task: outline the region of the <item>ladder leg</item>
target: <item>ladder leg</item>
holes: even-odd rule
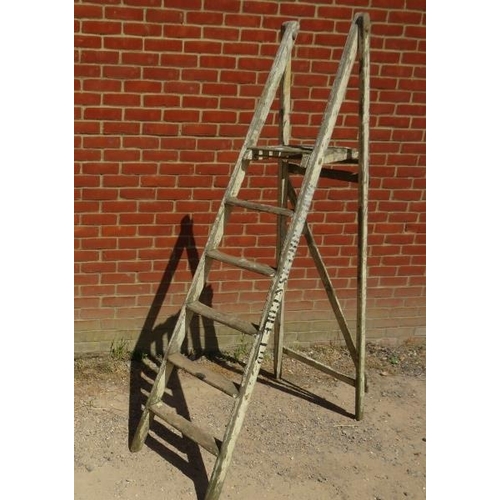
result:
[[[232,412],[230,420],[226,429],[221,448],[211,475],[209,486],[204,500],[217,500],[220,495],[229,467],[239,433],[242,427],[243,423],[250,400],[251,395],[255,386],[260,369],[266,347],[267,340],[263,339],[261,342],[253,344],[248,363],[244,373],[242,386],[238,397]]]
[[[360,15],[356,20],[358,24],[360,75],[359,81],[360,91],[359,162],[358,207],[358,239],[357,304],[357,343],[358,361],[356,372],[356,388],[355,415],[357,420],[361,420],[363,416],[364,396],[366,388],[365,359],[365,338],[366,304],[367,266],[367,235],[368,231],[367,220],[368,207],[369,161],[369,93],[370,89],[369,76],[369,47],[370,25],[368,15]]]
[[[287,146],[290,142],[290,135],[291,129],[290,122],[291,100],[291,58],[287,64],[281,82],[280,93],[279,134],[279,143]],[[283,297],[280,310],[276,320],[274,332],[274,374],[277,379],[281,379],[283,349],[284,341],[284,326],[285,302]],[[289,178],[287,165],[281,159],[278,163],[278,206],[284,208],[287,206],[287,194]],[[277,222],[277,234],[276,257],[278,265],[286,233],[286,218],[283,216],[279,216]],[[284,26],[282,29],[282,37],[284,33]]]
[[[284,316],[285,310],[285,297],[283,296],[274,329],[274,374],[276,379],[280,379],[282,370],[282,360],[284,341],[284,326],[285,320]],[[288,174],[286,166],[283,161],[280,161],[278,167],[279,184],[278,187],[278,202],[280,207],[286,208],[287,202],[287,196]],[[281,254],[286,233],[286,220],[284,216],[279,216],[277,222],[277,241],[276,250],[278,265],[279,263],[279,257]]]
[[[173,366],[167,362],[166,357],[162,363],[159,374],[156,379],[138,425],[132,442],[130,448],[131,452],[137,452],[141,450],[143,446],[153,419],[153,415],[149,409],[150,406],[162,398],[168,379],[170,376]]]
[[[186,333],[186,327],[187,321],[185,307],[181,311],[169,345],[169,349],[165,353],[157,375],[147,401],[137,428],[130,447],[131,452],[137,452],[141,450],[143,446],[149,430],[153,417],[150,407],[161,400],[172,371],[173,365],[167,361],[167,357],[168,353],[176,348],[179,350]]]

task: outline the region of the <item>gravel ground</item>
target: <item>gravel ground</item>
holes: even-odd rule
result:
[[[353,388],[293,359],[285,358],[282,381],[273,379],[271,359],[265,359],[235,451],[221,497],[226,500],[281,499],[426,499],[425,345],[406,345],[396,348],[367,345],[367,369],[369,389],[365,399],[365,417],[360,423],[353,418],[354,404]],[[203,499],[214,461],[212,456],[173,430],[154,422],[143,450],[133,454],[127,448],[153,380],[156,360],[133,361],[108,356],[75,360],[75,440],[74,463],[75,500],[138,499]],[[221,438],[231,409],[231,399],[189,375],[181,372],[172,375],[166,394],[167,401],[181,413]],[[308,355],[345,373],[352,371],[352,364],[345,350],[329,346],[315,346],[303,351]],[[208,364],[237,382],[240,376],[245,353],[226,353],[217,357],[197,359],[197,363]]]

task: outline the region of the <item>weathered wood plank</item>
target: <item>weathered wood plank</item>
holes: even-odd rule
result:
[[[222,262],[247,270],[271,277],[275,275],[276,271],[273,267],[263,264],[256,262],[250,261],[246,259],[239,257],[232,256],[218,250],[211,250],[207,252],[207,257]]]
[[[179,431],[185,436],[197,443],[216,457],[219,453],[219,445],[214,437],[202,429],[196,426],[190,421],[179,415],[172,410],[167,408],[163,403],[156,403],[150,407],[152,413]]]
[[[192,361],[179,353],[173,353],[167,356],[169,362],[206,383],[230,396],[234,398],[238,396],[238,390],[234,383],[219,373],[213,371],[206,367]]]
[[[259,211],[263,212],[272,213],[289,217],[293,216],[293,211],[285,208],[248,201],[240,199],[234,197],[230,197],[226,199],[226,203],[230,205],[237,206],[251,210]]]
[[[293,358],[325,373],[334,377],[343,382],[344,382],[353,387],[355,387],[355,379],[343,374],[320,362],[308,356],[298,352],[284,346],[283,352],[289,356]]]
[[[370,58],[369,54],[370,36],[370,22],[368,14],[358,14],[354,21],[358,27],[359,83],[360,95],[359,118],[359,173],[358,196],[358,254],[357,287],[357,341],[358,363],[356,369],[356,388],[355,415],[357,420],[363,419],[365,389],[366,385],[365,363],[366,311],[367,257],[368,209],[369,163],[369,113],[370,91]]]
[[[219,498],[232,456],[237,439],[243,423],[249,401],[257,376],[247,377],[250,370],[253,374],[256,367],[259,372],[260,366],[255,367],[255,358],[252,362],[256,349],[254,344],[244,376],[246,380],[245,386],[233,409],[224,437],[221,449],[212,472],[205,500],[215,500]],[[279,83],[291,57],[291,52],[299,27],[299,23],[295,21],[284,23],[284,32],[277,55],[253,120],[240,154],[241,161],[248,149],[255,145],[264,124]],[[237,194],[236,190],[228,188],[224,198],[223,203]],[[217,243],[209,247],[215,249]]]
[[[289,145],[291,133],[290,112],[291,114],[291,58],[285,69],[280,88],[280,101],[279,124],[278,142],[285,146]],[[280,309],[276,319],[274,330],[274,354],[273,359],[275,378],[281,379],[282,361],[282,351],[284,343],[284,335],[285,295],[283,295]],[[280,159],[278,163],[277,198],[277,205],[282,208],[287,208],[287,187],[289,180],[286,160]],[[287,220],[285,216],[279,215],[277,221],[276,256],[276,267],[279,267],[279,256],[281,255],[283,244],[286,234],[286,226]],[[285,34],[282,27],[282,35]]]
[[[236,330],[249,335],[254,336],[259,332],[256,326],[250,322],[242,320],[239,318],[216,310],[198,301],[192,302],[194,303],[187,304],[187,308],[194,313],[230,327]]]
[[[357,183],[358,181],[358,173],[352,172],[336,169],[323,167],[320,174],[320,178],[325,178]],[[288,163],[288,172],[301,175],[305,175],[306,169],[305,167],[292,163]]]
[[[292,145],[282,144],[275,146],[267,146],[253,147],[249,148],[245,158],[249,160],[276,159],[300,159],[303,155],[312,153],[313,146]],[[328,147],[325,153],[323,164],[336,163],[350,161],[356,161],[358,158],[358,150],[346,147]]]

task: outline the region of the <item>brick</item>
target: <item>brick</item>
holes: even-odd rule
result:
[[[217,80],[217,71],[209,69],[183,69],[182,72],[182,79],[187,81],[204,82],[209,81],[213,81]]]
[[[199,59],[200,59],[200,67],[232,69],[236,67],[236,58],[232,57],[222,56],[217,55],[217,56],[212,55],[206,56],[201,55]],[[253,68],[256,70],[259,68]]]
[[[391,51],[392,50],[404,52],[402,51],[416,51],[418,46],[418,42],[414,39],[402,38],[385,38],[383,46],[385,50]]]
[[[178,133],[179,127],[177,124],[163,123],[143,123],[143,133],[148,135],[171,136],[176,136]]]
[[[100,132],[100,122],[83,121],[75,120],[74,125],[74,134],[96,134]]]
[[[172,23],[174,24],[179,23],[179,24],[183,23],[183,12],[174,10],[170,8],[165,9],[146,9],[146,18],[147,23]]]
[[[120,120],[122,116],[122,112],[121,109],[101,107],[89,107],[84,110],[84,118],[92,120]]]
[[[201,37],[202,31],[201,27],[190,25],[163,25],[163,37],[168,38],[194,39],[200,39]]]
[[[198,55],[191,55],[184,52],[180,53],[173,53],[161,54],[160,65],[165,67],[188,68],[194,68],[198,67]]]
[[[74,7],[74,17],[77,19],[81,19],[102,18],[103,16],[103,8],[99,6],[95,5],[80,5],[76,4]]]
[[[256,76],[254,72],[250,71],[231,71],[221,70],[221,79],[225,81],[240,84],[256,84]]]
[[[183,110],[182,113],[175,110],[165,110],[163,113],[163,122],[185,122],[198,121],[199,112],[195,110]],[[170,138],[166,140],[166,143],[161,145],[166,149],[172,149],[176,144],[179,148],[183,144],[190,144],[192,148],[194,144],[191,140],[183,138]]]
[[[145,24],[141,23],[127,22],[123,22],[123,33],[126,35],[138,36],[149,37],[161,37],[162,33],[162,26],[158,24],[157,25],[150,23]]]
[[[105,35],[110,34],[121,34],[121,22],[101,21],[82,21],[82,33],[89,33]]]
[[[80,60],[81,63],[91,64],[95,63],[100,64],[108,63],[109,64],[114,64],[118,63],[119,57],[119,51],[99,50],[82,50]]]
[[[107,19],[115,19],[129,21],[129,20],[142,21],[144,17],[144,9],[140,8],[128,7],[111,7],[105,7],[105,15]]]
[[[261,14],[267,14],[269,15],[278,13],[278,4],[273,2],[267,2],[254,1],[250,2],[243,2],[243,12],[247,12]]]
[[[101,48],[102,44],[102,38],[99,36],[75,35],[74,40],[74,48],[92,48],[97,49]]]
[[[133,108],[125,109],[124,114],[124,119],[132,121],[149,121],[156,122],[161,120],[161,110],[152,108],[144,108]]]
[[[170,212],[173,210],[174,204],[172,201],[156,201],[152,202],[139,202],[139,210],[142,214],[142,212],[150,212],[154,213],[159,212]]]
[[[407,142],[419,142],[423,140],[424,131],[420,130],[398,130],[396,129],[392,131],[392,140],[396,141]]]
[[[233,111],[226,111],[208,110],[202,112],[202,121],[206,123],[236,123],[237,119],[237,114]]]
[[[198,124],[184,124],[182,127],[182,135],[187,136],[212,136],[216,135],[217,129],[217,125],[213,124],[206,124],[200,123]]]
[[[117,242],[116,238],[83,238],[81,244],[83,249],[105,249],[116,248]]]
[[[203,11],[196,12],[186,12],[186,19],[187,23],[192,24],[198,24],[203,26],[208,25],[223,25],[223,13],[217,12]]]
[[[104,161],[135,161],[139,160],[140,156],[140,151],[132,150],[126,150],[119,149],[115,150],[108,150],[104,151]]]
[[[127,137],[123,139],[123,146],[126,148],[134,148],[143,149],[154,148],[158,148],[160,144],[160,140],[156,137],[146,137],[142,136],[140,137]]]
[[[115,137],[107,136],[108,137],[99,136],[95,137],[89,136],[85,137],[83,143],[85,148],[119,148],[121,141],[119,137]]]
[[[137,123],[113,122],[104,122],[102,129],[103,134],[112,134],[129,135],[127,134],[135,135],[139,134],[140,130],[140,125]]]
[[[186,40],[183,45],[183,50],[188,53],[205,54],[221,54],[222,43],[217,41],[203,40]]]
[[[406,10],[394,10],[389,12],[388,21],[395,24],[409,25],[411,24],[418,25],[422,22],[423,16],[422,12],[417,12]]]
[[[103,104],[107,106],[141,106],[141,96],[137,94],[132,94],[118,93],[120,94],[112,93],[108,93],[103,96]]]
[[[211,10],[227,12],[239,12],[240,8],[240,2],[236,2],[232,0],[205,0],[204,5],[204,9],[209,11]]]
[[[424,53],[412,52],[406,52],[402,54],[401,61],[402,64],[415,65],[420,65],[424,66],[426,63],[426,54]]]
[[[81,77],[96,78],[101,76],[101,69],[99,65],[95,64],[85,64],[75,63],[74,68],[74,77]]]
[[[281,16],[300,17],[315,17],[316,7],[314,4],[309,5],[307,4],[301,4],[286,2],[280,2],[279,7],[279,13]]]
[[[208,26],[203,28],[203,38],[207,39],[211,39],[223,41],[240,41],[240,33],[239,29],[230,28],[224,27],[210,27]]]

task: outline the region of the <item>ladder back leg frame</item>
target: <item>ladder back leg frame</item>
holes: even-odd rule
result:
[[[131,444],[131,451],[139,451],[143,446],[153,419],[158,417],[217,457],[204,500],[218,500],[269,341],[270,334],[274,331],[274,365],[276,377],[280,377],[283,353],[301,360],[355,387],[356,391],[355,415],[358,420],[363,417],[363,401],[366,384],[364,365],[366,300],[369,97],[369,17],[365,14],[356,14],[351,26],[335,80],[327,104],[317,139],[313,147],[305,148],[290,146],[290,113],[291,53],[299,28],[298,22],[292,21],[283,24],[281,42],[221,203],[187,294]],[[357,325],[355,342],[350,332],[326,269],[306,220],[324,164],[358,159],[358,175],[330,169],[325,176],[358,182],[358,224]],[[304,234],[356,368],[355,380],[283,346],[283,322],[285,289],[300,238]],[[239,388],[232,381],[193,362],[181,354],[181,346],[194,313],[229,326],[254,338]],[[214,260],[266,275],[272,278],[258,326],[207,306],[199,301]],[[221,444],[210,434],[169,409],[162,399],[170,376],[174,369],[183,369],[235,399]],[[277,217],[277,268],[228,255],[218,250],[226,225],[235,206],[245,209],[274,213]],[[329,144],[356,57],[360,67],[359,152],[346,148],[331,148]],[[274,206],[243,200],[237,197],[251,161],[272,157],[278,159],[278,204]],[[279,87],[280,89],[280,146],[273,148],[258,148],[257,142]],[[304,176],[298,195],[289,182],[289,172],[300,173]],[[289,199],[293,209],[286,208]]]
[[[358,182],[358,199],[357,278],[356,333],[354,341],[340,304],[308,224],[304,224],[304,235],[355,367],[356,375],[354,379],[341,374],[291,349],[284,346],[284,334],[283,321],[285,305],[283,300],[280,317],[275,326],[274,347],[274,369],[276,378],[281,378],[283,353],[323,371],[355,387],[355,418],[360,421],[363,417],[364,395],[367,389],[365,365],[367,255],[368,186],[369,182],[369,105],[370,101],[369,68],[369,46],[370,24],[368,14],[358,14],[354,20],[341,61],[337,79],[332,89],[315,149],[321,139],[324,123],[329,123],[333,130],[338,111],[335,99],[343,85],[341,77],[350,75],[352,68],[352,56],[357,53],[359,64],[359,90],[358,175],[348,180]],[[280,143],[287,146],[290,138],[290,73],[285,72],[281,87],[280,106]],[[285,207],[288,199],[295,209],[297,202],[297,196],[288,179],[289,170],[297,172],[296,165],[279,159],[278,178],[278,205]],[[278,226],[278,250],[283,246],[283,218],[279,217]],[[324,138],[331,138],[329,127]],[[306,168],[311,168],[311,158]],[[343,99],[336,99],[341,103]]]

